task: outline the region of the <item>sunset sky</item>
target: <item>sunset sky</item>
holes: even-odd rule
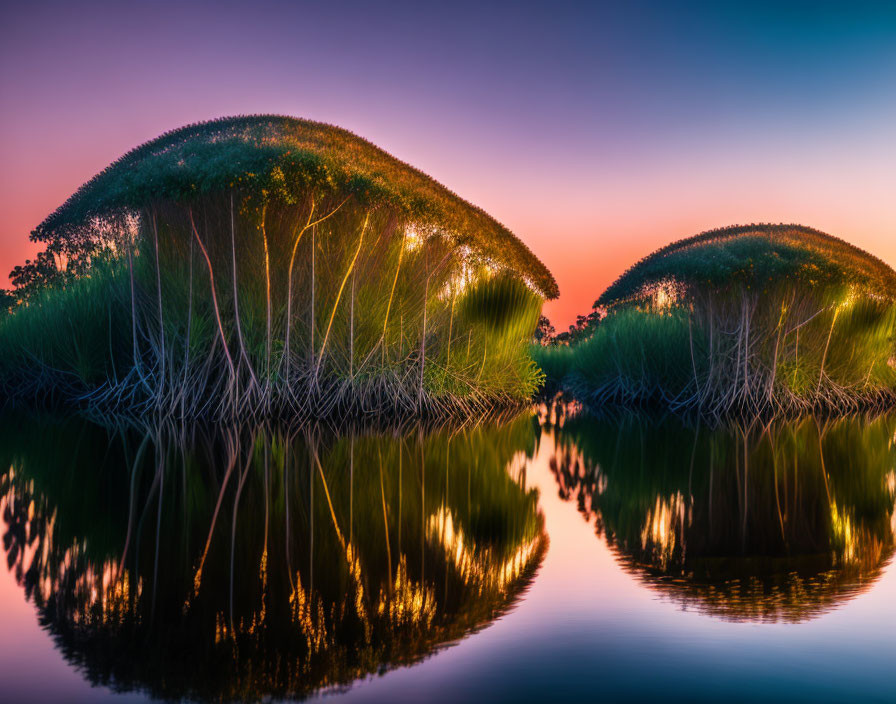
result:
[[[665,243],[713,227],[746,222],[799,222],[845,238],[896,266],[896,5],[849,2],[836,6],[818,2],[729,4],[611,3],[585,8],[581,2],[448,3],[322,2],[188,3],[190,2],[4,2],[0,10],[0,268],[3,274],[35,252],[27,233],[78,186],[130,148],[185,123],[233,114],[279,112],[344,126],[427,173],[509,226],[547,265],[557,278],[562,296],[545,310],[559,328],[570,324],[630,264]]]

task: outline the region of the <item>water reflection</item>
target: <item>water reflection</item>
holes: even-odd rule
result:
[[[77,420],[8,420],[0,425],[0,496],[7,563],[66,658],[92,682],[169,699],[251,700],[302,695],[418,659],[493,620],[510,606],[531,579],[547,545],[535,490],[525,488],[524,465],[536,442],[531,419],[463,431],[332,434],[261,427],[185,435],[171,428],[109,430]]]
[[[659,593],[684,607],[732,621],[797,622],[811,619],[863,591],[876,580],[893,553],[896,530],[896,454],[894,418],[849,418],[831,421],[808,418],[794,422],[778,422],[764,428],[733,427],[716,429],[689,427],[671,418],[655,421],[632,418],[609,421],[578,414],[547,419],[544,426],[555,433],[556,452],[550,463],[562,497],[572,502],[610,546],[622,566]]]

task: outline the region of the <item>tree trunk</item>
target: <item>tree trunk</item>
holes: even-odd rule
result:
[[[160,340],[161,362],[161,383],[164,384],[166,355],[165,352],[165,342],[163,314],[160,266],[159,246],[156,215],[153,211],[152,218],[152,224],[154,240],[155,261],[156,267],[157,298],[159,321]]]
[[[215,282],[212,264],[206,248],[200,237],[193,218],[192,208],[190,208],[189,214],[192,231],[196,240],[199,245],[208,267],[211,292],[214,312],[220,337],[232,379],[235,379],[235,368],[227,343],[217,299]]]
[[[317,379],[324,356],[328,340],[342,294],[349,277],[352,273],[362,247],[366,230],[370,219],[370,213],[368,211],[361,229],[358,245],[344,277],[338,290],[336,300],[334,303],[328,323],[315,370],[315,380]]]
[[[230,199],[231,233],[232,265],[233,292],[234,304],[235,323],[240,351],[241,356],[247,365],[253,383],[257,385],[257,379],[252,364],[245,347],[243,334],[242,334],[238,300],[238,283],[237,264],[235,250],[235,220],[233,204],[233,194],[231,190]]]

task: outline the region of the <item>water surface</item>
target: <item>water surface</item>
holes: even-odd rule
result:
[[[368,701],[598,699],[892,701],[896,649],[896,573],[890,568],[896,530],[896,418],[807,419],[761,427],[705,428],[670,419],[607,419],[542,412],[468,428],[345,431],[248,427],[227,429],[105,428],[75,419],[8,417],[0,427],[0,504],[6,568],[0,578],[0,699],[11,701],[245,701],[317,697]]]

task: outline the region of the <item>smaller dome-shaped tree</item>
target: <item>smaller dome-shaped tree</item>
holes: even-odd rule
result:
[[[863,405],[892,404],[896,398],[896,371],[894,367],[894,335],[896,328],[896,272],[880,260],[846,242],[813,229],[795,225],[748,225],[713,230],[666,246],[638,262],[605,290],[594,306],[606,314],[589,337],[577,345],[564,370],[570,388],[587,401],[658,402],[673,409],[696,408],[714,415],[805,409],[815,407],[848,409]]]

